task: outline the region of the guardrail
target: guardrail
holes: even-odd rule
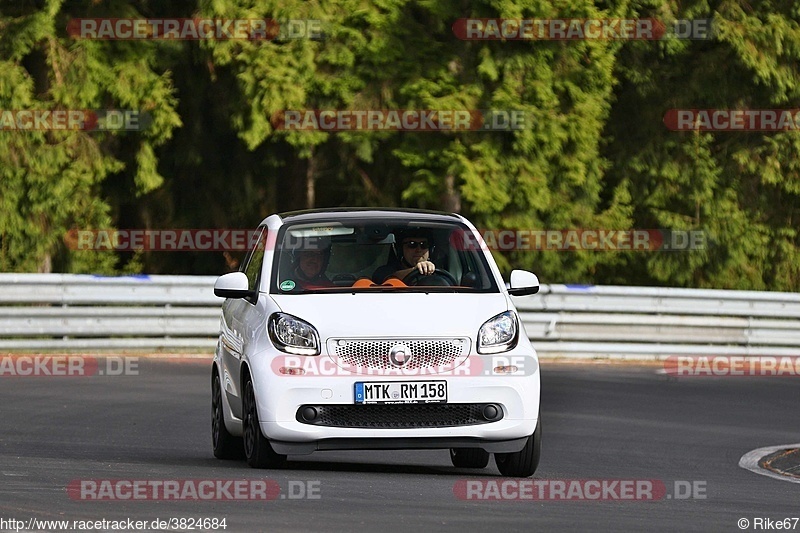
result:
[[[638,287],[544,285],[537,296],[521,298],[516,304],[527,333],[540,354],[548,356],[579,357],[651,358],[677,355],[800,356],[800,294],[792,293]]]
[[[213,351],[219,331],[221,299],[213,295],[214,276],[132,276],[114,277],[61,274],[0,274],[0,350],[113,350],[136,349],[166,350],[179,348]]]
[[[656,358],[674,355],[800,355],[800,294],[791,293],[604,286],[543,285],[539,294],[515,299],[526,332],[543,357],[587,357]],[[60,274],[0,274],[0,350],[150,350],[195,349],[212,352],[218,333],[221,300],[213,295],[214,276],[144,276],[112,277]]]

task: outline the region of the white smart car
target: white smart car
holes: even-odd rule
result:
[[[244,455],[251,467],[279,467],[289,454],[307,454],[320,450],[400,449],[449,449],[455,467],[484,468],[493,452],[498,469],[504,475],[525,477],[534,474],[540,458],[540,374],[537,356],[522,327],[512,297],[537,293],[540,284],[534,273],[513,270],[508,289],[475,227],[460,215],[410,210],[344,209],[302,211],[269,216],[259,225],[256,242],[239,271],[221,276],[215,284],[215,295],[224,298],[220,336],[212,367],[212,431],[214,456],[222,459]]]

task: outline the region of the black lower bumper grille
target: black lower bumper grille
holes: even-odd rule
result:
[[[335,427],[392,429],[413,428],[433,428],[478,425],[497,421],[503,418],[502,409],[496,404],[485,404],[401,404],[379,405],[306,405],[299,407],[296,418],[299,422],[313,425]],[[496,414],[493,418],[487,420],[486,408],[494,406]]]

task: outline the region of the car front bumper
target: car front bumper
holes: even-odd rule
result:
[[[534,432],[539,417],[540,379],[538,361],[528,353],[525,357],[527,370],[514,375],[497,375],[490,372],[484,375],[468,376],[449,373],[411,377],[362,375],[312,376],[280,375],[275,372],[266,353],[250,361],[262,431],[278,453],[293,454],[310,453],[317,450],[434,448],[482,448],[491,452],[517,452],[525,445],[525,439]],[[429,424],[415,427],[350,427],[307,422],[298,414],[303,406],[336,406],[352,413],[372,409],[373,405],[355,405],[355,383],[360,382],[442,380],[447,382],[447,406],[491,404],[498,407],[502,414],[497,421],[484,420],[433,427]],[[496,357],[472,355],[470,357],[483,359],[481,368],[491,369]],[[415,406],[430,405],[433,410],[444,404],[411,404]],[[392,406],[382,405],[383,412],[392,411]],[[399,404],[403,410],[410,404]],[[502,354],[507,358],[515,354]]]

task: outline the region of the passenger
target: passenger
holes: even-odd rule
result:
[[[294,280],[301,289],[309,289],[334,286],[333,282],[324,274],[330,260],[331,248],[330,241],[318,248],[307,243],[303,248],[293,251],[293,259],[294,267],[293,274]]]

